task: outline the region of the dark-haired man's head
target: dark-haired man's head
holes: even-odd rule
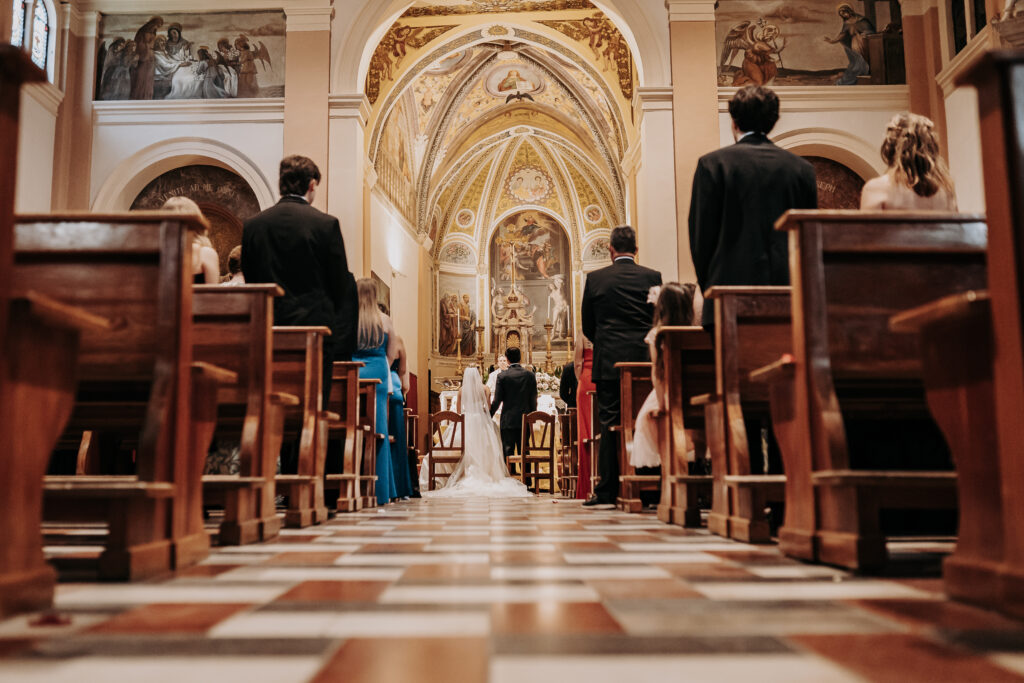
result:
[[[294,195],[305,197],[311,204],[315,193],[316,185],[320,183],[321,175],[319,169],[310,158],[299,155],[292,155],[284,158],[280,163],[279,180],[279,188],[281,196]]]
[[[228,267],[229,273],[233,275],[237,273],[241,272],[241,245],[234,247],[229,254],[228,261]]]
[[[757,86],[746,86],[737,91],[729,103],[729,111],[733,122],[734,136],[737,137],[750,132],[768,135],[775,125],[779,117],[779,99],[776,93],[768,88]]]
[[[510,364],[518,364],[521,360],[521,352],[519,348],[515,347],[512,347],[506,350],[505,355],[507,359]]]
[[[613,261],[618,257],[628,255],[635,256],[637,251],[636,233],[631,226],[621,226],[613,229],[610,234],[609,247],[610,254]]]

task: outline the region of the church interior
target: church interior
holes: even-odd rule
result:
[[[1024,1],[995,0],[229,0],[0,0],[0,659],[0,681],[180,680],[321,681],[621,681],[1024,681],[1024,463],[1019,426],[1024,405],[1024,205]],[[634,227],[638,261],[670,282],[698,283],[691,251],[691,195],[698,158],[735,142],[728,103],[746,85],[770,86],[782,104],[770,141],[814,166],[818,208],[778,219],[789,240],[790,287],[718,288],[712,336],[697,326],[661,328],[667,385],[652,385],[652,363],[622,366],[621,485],[614,511],[580,506],[597,478],[598,408],[592,391],[565,404],[558,391],[584,342],[581,310],[588,274],[611,264],[613,228]],[[189,234],[205,232],[222,281],[231,281],[245,222],[278,203],[281,158],[308,156],[321,173],[312,205],[338,219],[350,273],[370,280],[405,349],[409,383],[397,414],[375,423],[373,391],[353,363],[328,363],[327,328],[273,326],[275,285],[191,286]],[[462,455],[450,423],[466,367],[491,377],[510,348],[536,373],[540,408],[524,424],[519,474],[537,495],[523,499],[407,499],[379,505],[374,460],[382,441],[407,455],[425,495]],[[890,170],[879,151],[892,118],[904,111],[930,118],[955,188],[955,212],[860,212],[862,187]],[[629,464],[638,409],[652,387],[667,393],[656,419],[661,471],[647,474]],[[777,437],[783,468],[752,472],[746,456]],[[194,200],[203,216],[172,215],[160,209],[173,196]],[[281,445],[295,444],[295,472],[280,472]],[[334,381],[321,399],[321,369]],[[753,414],[766,428],[743,430]]]

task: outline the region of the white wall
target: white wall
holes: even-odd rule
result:
[[[263,209],[276,201],[278,172],[283,146],[283,102],[275,100],[242,103],[166,102],[96,102],[90,180],[90,201],[95,210],[125,210],[144,185],[166,170],[191,163],[209,163],[213,160],[238,173],[252,186]],[[159,160],[175,158],[174,163],[166,167]]]
[[[416,374],[422,382],[426,382],[426,368],[418,368],[420,315],[430,315],[430,311],[419,311],[418,275],[420,246],[403,225],[397,214],[379,193],[375,192],[371,195],[370,209],[371,215],[371,268],[391,289],[391,314],[398,334],[403,338],[408,354],[409,371]]]
[[[959,210],[965,212],[985,212],[984,183],[981,153],[980,125],[976,92],[974,88],[964,87],[952,91],[946,99],[947,130],[951,133],[948,138],[949,162],[951,172],[956,188]]]
[[[53,179],[53,169],[57,106],[59,105],[59,92],[50,85],[25,87],[22,92],[20,111],[15,210],[22,213],[50,211]]]

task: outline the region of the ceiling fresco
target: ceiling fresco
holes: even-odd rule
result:
[[[545,12],[587,9],[596,9],[589,0],[419,0],[401,16],[405,18],[432,16],[443,16],[519,12]]]

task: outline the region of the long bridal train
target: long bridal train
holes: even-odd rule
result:
[[[435,497],[479,497],[502,498],[527,497],[531,495],[526,486],[518,480],[511,477],[504,461],[498,428],[491,418],[482,379],[477,368],[471,367],[464,372],[461,394],[461,403],[464,419],[464,455],[442,489],[421,494],[426,498]]]

